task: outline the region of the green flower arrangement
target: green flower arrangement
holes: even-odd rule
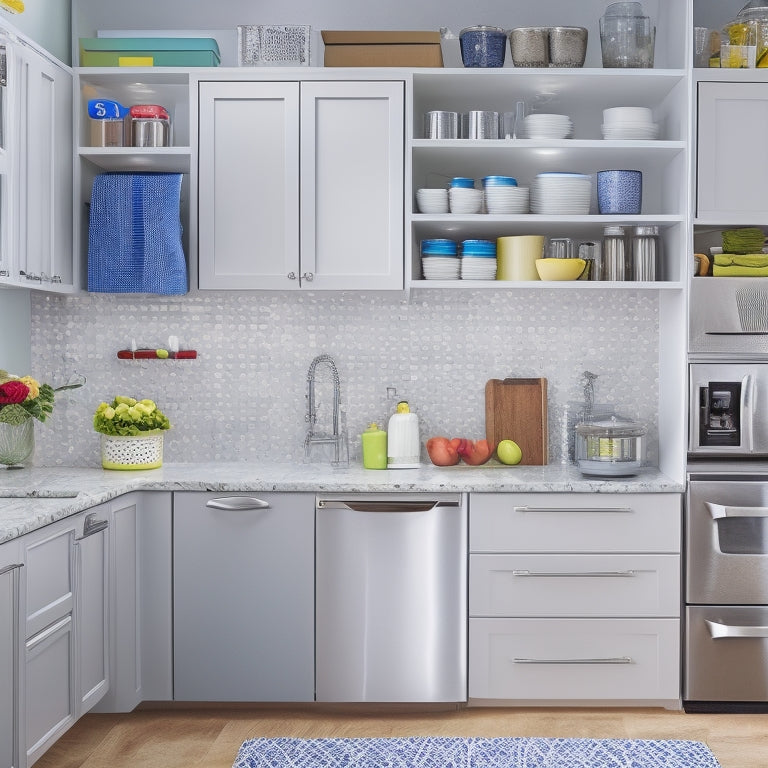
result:
[[[168,419],[157,407],[154,401],[147,399],[138,401],[132,398],[118,395],[110,404],[103,402],[98,406],[94,414],[93,423],[95,431],[110,436],[141,436],[153,431],[160,431],[170,429],[170,423]]]

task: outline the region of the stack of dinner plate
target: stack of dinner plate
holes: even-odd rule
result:
[[[652,140],[657,138],[659,133],[659,125],[653,122],[652,109],[644,107],[614,107],[603,110],[603,123],[601,127],[603,138],[610,140]]]
[[[496,242],[485,240],[464,240],[461,246],[461,279],[468,280],[495,280],[497,267],[496,250]]]
[[[572,136],[573,125],[569,115],[534,113],[525,117],[523,121],[523,137],[531,139],[563,139]]]
[[[583,174],[563,172],[539,173],[532,184],[530,207],[533,214],[561,215],[587,215],[590,211],[590,206],[592,186],[591,177]]]

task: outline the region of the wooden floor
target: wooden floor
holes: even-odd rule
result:
[[[657,709],[497,709],[477,708],[426,713],[398,712],[389,709],[370,712],[308,709],[218,708],[198,709],[141,709],[126,715],[87,714],[34,765],[39,768],[231,768],[241,743],[248,738],[285,736],[298,737],[489,736],[532,736],[555,737],[686,739],[706,742],[724,768],[766,768],[768,764],[768,714],[688,714]]]

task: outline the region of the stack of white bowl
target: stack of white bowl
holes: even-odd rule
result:
[[[489,186],[484,189],[485,209],[488,214],[525,214],[529,212],[529,203],[530,193],[528,187],[510,186]]]
[[[590,211],[590,206],[592,186],[591,177],[583,174],[563,172],[539,173],[533,183],[531,195],[531,212],[536,214],[559,215],[587,215]]]
[[[495,280],[497,268],[496,247],[496,241],[480,240],[464,240],[461,246],[461,280]]]
[[[534,113],[524,118],[523,123],[523,137],[531,139],[562,139],[572,136],[573,125],[569,115]]]
[[[643,140],[652,140],[658,137],[659,127],[653,120],[652,109],[644,107],[614,107],[603,110],[603,123],[601,127],[603,138],[610,140],[622,140],[626,139]]]
[[[425,214],[445,214],[449,212],[448,190],[444,188],[422,188],[417,190],[416,195],[416,200],[419,211]]]
[[[453,214],[474,214],[481,213],[483,204],[483,191],[478,189],[461,187],[451,187],[448,191],[450,212]]]

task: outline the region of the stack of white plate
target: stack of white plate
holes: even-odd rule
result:
[[[524,118],[523,123],[523,137],[531,139],[562,139],[572,136],[573,125],[569,115],[534,113]]]
[[[460,275],[461,260],[457,257],[426,256],[422,258],[422,267],[425,280],[439,280],[458,279]]]
[[[652,110],[645,107],[614,107],[603,110],[603,123],[601,127],[603,138],[610,140],[622,140],[626,139],[645,140],[652,140],[658,137],[659,127],[653,120]]]
[[[589,175],[556,172],[538,174],[533,183],[530,204],[531,212],[536,214],[559,215],[587,215],[590,211],[590,206],[592,182]]]
[[[461,279],[470,280],[495,280],[497,267],[497,259],[486,257],[463,257],[460,259],[461,265]]]
[[[491,214],[524,214],[529,212],[529,188],[514,186],[487,186],[484,191],[486,213]]]

